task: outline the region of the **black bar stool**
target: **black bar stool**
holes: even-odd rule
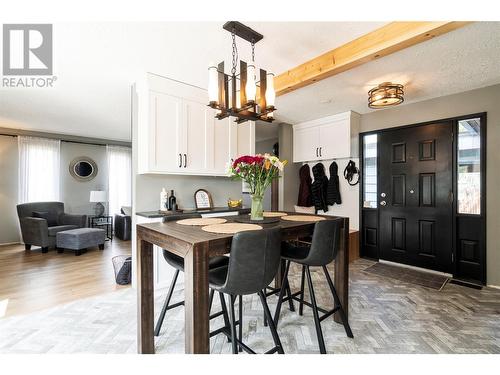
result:
[[[233,354],[237,354],[239,350],[244,350],[248,353],[255,354],[253,350],[242,342],[242,295],[258,294],[264,310],[275,346],[265,354],[278,353],[285,354],[267,303],[264,290],[276,275],[280,261],[280,244],[281,238],[280,227],[255,231],[242,232],[235,234],[232,241],[229,262],[227,266],[210,269],[209,274],[209,286],[220,294],[221,300],[225,298],[223,294],[228,294],[230,302],[229,311],[229,322],[223,329],[230,330],[230,334]],[[234,305],[237,297],[239,298],[239,322],[235,318]],[[236,334],[236,327],[239,323],[239,338]]]
[[[171,305],[170,302],[175,286],[180,271],[184,271],[184,259],[181,257],[167,251],[163,249],[163,257],[168,264],[175,268],[175,272],[172,280],[163,306],[158,319],[154,332],[154,336],[159,336],[160,331],[167,311],[174,308],[184,305],[184,300]],[[214,268],[224,266],[228,264],[229,258],[224,256],[209,258],[209,268]],[[201,214],[185,214],[181,215],[172,215],[163,217],[163,222],[167,222],[190,218],[201,218]],[[212,289],[210,292],[209,306],[211,307],[214,295],[214,291]],[[223,311],[210,316],[210,320],[223,314],[225,306],[223,304]]]
[[[299,302],[299,315],[303,315],[303,306],[305,305],[312,308],[316,331],[318,339],[321,354],[326,354],[326,349],[321,326],[321,322],[338,311],[344,326],[347,336],[353,339],[353,335],[346,316],[326,266],[334,260],[338,252],[340,241],[341,221],[336,219],[320,221],[315,224],[314,232],[310,246],[300,242],[295,243],[285,242],[282,243],[282,257],[286,260],[286,264],[284,276],[279,296],[274,318],[274,322],[277,327],[282,303],[290,298]],[[329,311],[323,308],[318,307],[312,281],[310,270],[312,266],[318,266],[322,268],[334,300],[334,308]],[[284,298],[285,291],[289,284],[288,275],[291,261],[302,265],[301,287],[300,291],[292,294]],[[306,275],[311,301],[311,303],[304,301],[304,285]],[[319,312],[325,314],[319,317]]]

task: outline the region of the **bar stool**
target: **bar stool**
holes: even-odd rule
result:
[[[180,306],[184,305],[184,300],[171,305],[170,302],[175,286],[180,271],[184,271],[184,259],[164,249],[163,252],[163,256],[166,262],[171,266],[175,268],[175,272],[172,280],[164,303],[154,330],[154,335],[158,337],[167,311]],[[209,258],[209,269],[224,266],[228,264],[228,257],[222,256]],[[201,214],[185,214],[181,215],[171,215],[163,217],[163,222],[167,222],[190,218],[201,218]],[[214,295],[214,291],[212,289],[210,292],[209,306],[211,307]],[[212,319],[223,314],[223,311],[209,317]]]
[[[232,241],[228,266],[209,269],[209,284],[211,288],[218,292],[223,300],[225,294],[229,295],[229,326],[222,327],[230,330],[230,334],[233,354],[237,354],[239,350],[244,350],[248,353],[255,355],[255,351],[243,343],[241,329],[243,305],[241,295],[258,294],[272,335],[275,346],[266,352],[266,354],[276,353],[285,354],[263,291],[276,275],[280,261],[280,244],[281,238],[280,227],[261,230],[242,232],[235,234]],[[235,318],[234,305],[237,297],[239,298],[239,322]],[[240,327],[239,338],[236,334],[236,327],[238,323]]]
[[[323,335],[321,327],[321,322],[338,311],[348,337],[353,338],[353,335],[343,308],[333,283],[326,266],[335,259],[339,249],[340,239],[341,221],[336,219],[316,222],[310,246],[300,243],[295,244],[287,242],[282,242],[282,258],[286,259],[286,264],[282,286],[279,296],[274,318],[274,322],[277,327],[282,303],[290,298],[299,302],[299,315],[303,315],[303,306],[305,305],[312,308],[315,326],[321,354],[326,354],[326,349]],[[318,307],[311,277],[310,268],[315,266],[322,267],[325,276],[334,300],[334,308],[329,311],[323,308]],[[289,284],[288,275],[291,261],[302,265],[301,287],[300,291],[292,294],[284,298],[285,291]],[[304,281],[306,275],[308,287],[310,293],[311,303],[304,301]],[[324,315],[318,316],[321,311]]]

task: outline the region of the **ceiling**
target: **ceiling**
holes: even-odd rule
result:
[[[149,71],[206,88],[208,63],[224,60],[229,64],[231,57],[230,34],[221,29],[222,23],[205,22],[179,23],[76,23],[54,24],[54,74],[58,77],[54,88],[40,89],[0,89],[0,126],[119,140],[130,140],[130,85],[145,72]],[[407,85],[406,103],[417,101],[493,84],[500,82],[500,72],[497,68],[500,57],[500,23],[475,23],[461,29],[378,60],[277,98],[277,122],[294,123],[352,109],[363,114],[370,111],[366,104],[366,91],[380,81],[393,80]],[[266,23],[246,22],[265,36],[256,46],[256,61],[258,65],[276,73],[280,73],[301,63],[384,25],[380,22],[272,22]],[[240,59],[249,60],[250,46],[239,39],[238,43]]]

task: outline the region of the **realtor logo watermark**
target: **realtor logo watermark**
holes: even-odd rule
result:
[[[53,75],[53,31],[52,24],[3,24],[3,70],[2,87],[52,87],[57,78]]]

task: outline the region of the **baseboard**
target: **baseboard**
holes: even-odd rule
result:
[[[382,263],[397,266],[399,267],[411,269],[423,272],[434,274],[451,278],[453,277],[453,275],[448,273],[432,270],[427,269],[409,265],[389,261],[385,260],[379,259],[379,262]]]
[[[500,286],[489,284],[485,285],[490,288],[497,289],[499,289],[500,291]]]
[[[0,246],[6,246],[17,245],[17,244],[21,245],[21,242],[12,242],[8,243],[0,243]]]

